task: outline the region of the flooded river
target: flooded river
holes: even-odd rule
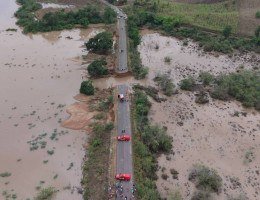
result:
[[[82,131],[74,131],[60,127],[60,122],[69,117],[65,110],[67,106],[75,102],[73,97],[78,94],[79,87],[82,80],[85,75],[85,71],[82,65],[81,55],[86,54],[82,45],[88,38],[96,34],[99,30],[92,28],[84,30],[79,29],[68,31],[48,33],[33,35],[26,35],[22,34],[21,29],[15,25],[16,20],[12,15],[18,8],[14,0],[0,1],[0,115],[0,173],[8,172],[12,175],[8,177],[0,177],[0,193],[16,194],[18,199],[24,199],[34,197],[39,189],[49,186],[52,186],[59,190],[55,198],[60,200],[69,199],[77,200],[82,198],[74,187],[80,187],[81,173],[81,165],[84,155],[83,145],[86,141],[86,134]],[[15,28],[18,32],[4,31],[9,28]],[[4,196],[0,196],[0,199],[4,199]],[[69,39],[65,37],[72,37]]]

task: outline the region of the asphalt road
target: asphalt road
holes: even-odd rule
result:
[[[131,130],[130,109],[130,105],[128,99],[128,93],[129,87],[126,85],[119,85],[118,90],[119,94],[124,94],[125,98],[125,101],[121,102],[118,99],[117,114],[117,126],[118,136],[126,134],[131,136],[131,140],[127,142],[118,141],[117,145],[116,170],[116,174],[122,173],[131,175],[131,181],[120,181],[120,185],[122,185],[123,191],[117,193],[116,200],[133,200],[134,198],[132,193],[133,185],[133,175],[132,152],[132,134]],[[127,46],[126,23],[125,21],[127,18],[125,14],[115,6],[110,4],[104,0],[100,0],[105,4],[111,7],[117,13],[118,23],[119,40],[118,45],[118,67],[115,68],[118,73],[123,73],[128,72],[127,59]],[[122,130],[125,130],[125,133],[122,133]]]
[[[123,73],[128,72],[127,59],[127,42],[126,23],[126,14],[121,11],[120,9],[113,5],[108,3],[107,1],[102,0],[100,1],[109,6],[117,13],[118,23],[118,29],[119,36],[118,47],[119,53],[118,51],[119,58],[118,62],[118,66],[115,70],[119,73]]]
[[[133,177],[132,156],[132,134],[131,130],[130,111],[130,105],[128,99],[127,90],[128,92],[128,86],[124,85],[119,85],[118,88],[119,93],[121,93],[125,95],[125,101],[123,102],[118,101],[117,122],[118,127],[117,125],[118,136],[126,134],[131,136],[131,140],[127,142],[119,141],[118,140],[117,149],[117,174],[121,173],[125,173],[130,174],[132,176],[130,181],[121,181],[121,183],[123,187],[123,192],[121,198],[119,195],[116,199],[120,200],[125,198],[127,196],[127,200],[134,199],[132,196],[132,192],[131,190],[133,187]],[[122,133],[122,130],[125,130],[125,133]]]

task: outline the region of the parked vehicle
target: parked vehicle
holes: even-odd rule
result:
[[[120,174],[122,173],[118,174],[115,176],[115,179],[125,181],[130,181],[131,179],[131,175],[129,174]]]
[[[128,135],[120,135],[122,136],[118,136],[117,139],[119,141],[130,141],[131,137]]]

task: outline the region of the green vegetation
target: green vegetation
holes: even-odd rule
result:
[[[260,19],[260,11],[257,11],[255,15],[256,18]]]
[[[2,172],[4,173],[0,173],[0,177],[7,177],[11,176],[11,173],[7,172]]]
[[[180,88],[183,90],[193,91],[191,90],[193,90],[195,85],[195,81],[193,77],[189,76],[188,78],[181,80],[180,84]]]
[[[148,6],[157,12],[160,17],[166,17],[170,16],[173,18],[181,20],[183,23],[209,29],[221,31],[227,26],[231,26],[234,31],[238,30],[237,29],[238,23],[238,14],[237,3],[234,1],[228,1],[211,4],[197,4],[183,3],[179,3],[172,1],[162,0],[156,1],[158,0],[150,0]],[[135,1],[140,2],[141,1]]]
[[[98,105],[98,108],[96,108],[100,111],[108,111],[109,109],[113,104],[113,96],[111,95],[105,100],[101,100]]]
[[[85,44],[87,49],[88,50],[97,53],[108,53],[108,51],[112,49],[113,44],[113,40],[112,35],[110,32],[105,31],[98,34],[93,38],[92,38]]]
[[[111,132],[113,128],[113,123],[103,123],[105,124],[98,123],[94,123],[93,126],[93,130],[90,139],[89,145],[87,151],[88,158],[85,162],[83,166],[83,178],[81,182],[83,186],[84,190],[83,196],[84,200],[93,199],[106,199],[107,195],[107,191],[104,189],[108,187],[108,172],[107,170],[109,166],[109,153]],[[96,185],[100,187],[92,187]]]
[[[138,50],[137,51],[137,46],[138,46],[141,40],[139,33],[138,27],[135,20],[137,20],[132,16],[130,16],[127,21],[129,42],[129,48],[130,62],[130,66],[134,76],[137,79],[144,79],[148,73],[148,68],[147,68],[143,66],[140,58],[140,54]]]
[[[109,24],[115,23],[116,21],[116,16],[117,16],[115,12],[112,8],[108,7],[106,7],[104,13],[103,20],[104,18],[104,23]]]
[[[81,93],[87,95],[94,95],[94,86],[92,85],[92,81],[90,80],[86,80],[88,81],[84,81],[81,83],[80,92]]]
[[[189,175],[189,180],[195,183],[196,188],[200,189],[199,190],[211,192],[216,192],[216,193],[220,192],[222,185],[222,178],[218,175],[216,171],[205,166],[201,165],[195,165]]]
[[[41,9],[41,4],[37,3],[36,0],[16,0],[21,6],[15,14],[18,19],[17,24],[24,27],[24,33],[33,32],[31,33],[54,31],[66,29],[71,29],[78,25],[82,27],[86,27],[90,24],[103,23],[115,23],[116,15],[112,9],[107,8],[103,14],[97,6],[88,6],[84,8],[74,11],[66,12],[62,10],[55,12],[50,12],[45,14],[42,19],[36,20],[35,11]]]
[[[227,26],[224,28],[222,33],[225,38],[227,38],[231,35],[232,29],[232,27],[231,26]]]
[[[51,187],[47,187],[49,188],[45,188],[40,191],[34,199],[37,200],[51,200],[56,192],[55,188]]]
[[[247,107],[254,107],[258,110],[260,110],[260,76],[259,72],[247,71],[243,71],[238,73],[233,73],[226,75],[222,75],[218,77],[217,76],[216,84],[212,93],[211,94],[212,97],[215,98],[222,100],[227,100],[230,96],[242,102],[243,105]]]
[[[134,169],[135,179],[137,190],[137,195],[139,199],[148,200],[156,200],[160,199],[160,195],[156,189],[155,181],[157,178],[156,174],[157,168],[157,164],[156,157],[159,153],[170,152],[172,145],[172,138],[166,135],[165,130],[157,126],[150,125],[148,118],[148,113],[151,105],[146,95],[141,91],[135,88],[134,97],[134,111],[133,115],[134,121],[134,127],[135,133],[133,137],[134,165]]]
[[[138,45],[140,41],[140,37],[138,33],[138,28],[145,26],[154,29],[162,29],[166,34],[180,38],[190,38],[198,42],[200,47],[202,47],[206,51],[215,51],[225,53],[232,53],[234,49],[242,51],[253,51],[260,52],[260,40],[259,36],[253,37],[249,39],[240,37],[230,36],[232,30],[235,34],[237,29],[237,11],[233,12],[232,10],[236,9],[236,5],[233,4],[232,1],[213,4],[191,4],[171,2],[167,2],[164,0],[159,1],[149,0],[144,3],[143,1],[135,1],[134,6],[128,9],[129,18],[130,22],[128,22],[130,28],[129,32],[129,36],[133,41],[134,45]],[[215,33],[207,32],[202,28],[205,28],[219,31]],[[223,32],[225,36],[217,33],[219,32]],[[192,17],[195,21],[187,19]]]
[[[170,96],[174,94],[175,90],[175,85],[173,84],[173,80],[171,79],[169,74],[166,74],[162,75],[158,74],[154,79],[155,82],[157,82],[159,86],[165,95]]]
[[[208,72],[200,72],[199,76],[199,80],[204,84],[202,85],[210,85],[214,80],[214,76]]]
[[[95,77],[100,77],[104,75],[107,75],[108,74],[108,70],[106,66],[107,65],[107,61],[106,63],[105,59],[98,59],[100,60],[96,60],[92,62],[92,63],[88,65],[87,70],[90,76]]]
[[[207,191],[203,191],[199,190],[200,191],[196,191],[193,195],[191,199],[192,200],[211,200],[213,199],[211,193]]]
[[[130,63],[131,69],[135,78],[138,79],[144,79],[148,73],[148,68],[143,66],[140,58],[140,54],[136,48],[132,48],[134,49],[130,49],[129,53],[130,55]]]

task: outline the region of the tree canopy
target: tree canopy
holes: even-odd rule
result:
[[[108,69],[106,67],[107,63],[104,59],[94,60],[91,64],[89,64],[87,68],[89,75],[93,77],[97,77],[105,75],[109,74],[108,73]]]

